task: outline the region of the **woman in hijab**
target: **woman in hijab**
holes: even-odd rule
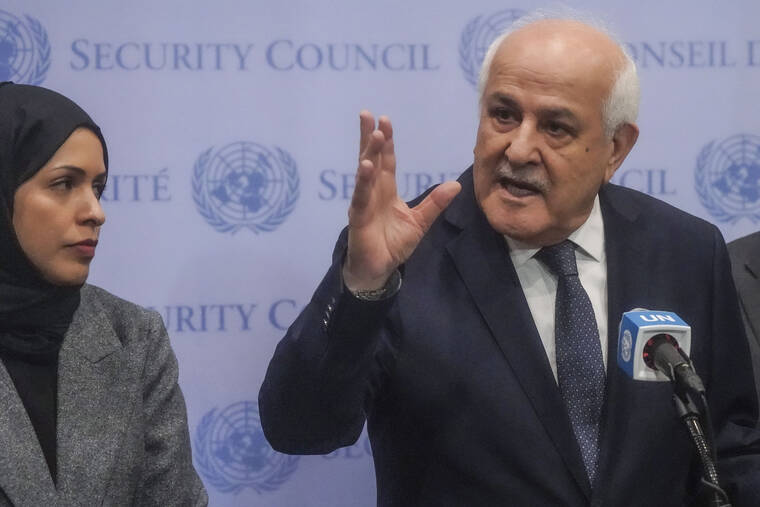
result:
[[[192,465],[184,399],[177,383],[177,363],[160,316],[85,283],[105,217],[99,199],[107,180],[107,149],[99,128],[82,109],[64,96],[40,87],[1,83],[0,88],[0,506],[109,505],[207,505],[207,495]]]

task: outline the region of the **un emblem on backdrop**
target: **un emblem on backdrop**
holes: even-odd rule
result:
[[[20,83],[38,85],[42,83],[50,66],[50,57],[51,49],[46,31],[38,20],[27,15],[24,21],[5,11],[0,10],[0,81],[13,81]]]
[[[195,164],[192,182],[193,198],[199,212],[213,228],[220,232],[234,233],[243,228],[248,228],[254,232],[272,231],[278,227],[293,210],[299,195],[299,179],[296,163],[288,153],[278,147],[272,150],[255,143],[242,141],[229,144],[215,152],[210,148],[201,154]]]
[[[239,494],[244,488],[249,487],[260,493],[278,489],[296,469],[299,457],[282,454],[275,451],[269,446],[262,431],[256,402],[242,401],[233,404],[218,413],[216,408],[209,411],[202,419],[196,431],[195,446],[195,455],[198,469],[208,482],[221,492]]]
[[[713,141],[706,145],[699,154],[695,175],[696,190],[702,203],[717,221],[734,223],[744,216],[754,223],[760,222],[760,137],[749,135],[736,135],[726,139]]]
[[[488,48],[498,35],[515,21],[526,13],[522,10],[516,9],[506,9],[487,16],[479,16],[471,20],[464,29],[459,44],[460,65],[465,77],[473,86],[477,86],[479,70]]]

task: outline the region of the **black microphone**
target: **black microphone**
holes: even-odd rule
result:
[[[644,346],[643,357],[646,364],[651,368],[661,372],[678,385],[684,388],[703,395],[705,390],[703,383],[693,368],[690,359],[680,347],[677,340],[671,334],[661,333],[651,337]]]

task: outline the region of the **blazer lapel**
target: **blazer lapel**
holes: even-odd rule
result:
[[[743,271],[739,277],[739,294],[745,315],[755,338],[760,342],[760,259],[757,258],[755,252],[748,252],[748,259],[744,262]]]
[[[482,212],[473,198],[458,200],[453,208],[449,208],[445,215],[448,220],[464,230],[447,244],[447,249],[494,338],[553,442],[582,491],[590,498],[591,489],[579,449],[562,399],[517,276],[510,259],[505,240],[491,228]],[[460,180],[463,184],[462,194],[473,192],[471,180],[465,181]]]
[[[55,505],[57,493],[38,440],[26,411],[17,393],[14,385],[4,365],[0,361],[0,488],[16,507]]]
[[[600,192],[600,200],[604,222],[607,269],[608,313],[608,344],[607,379],[605,399],[600,426],[600,453],[599,460],[600,470],[614,470],[616,460],[620,458],[615,452],[620,450],[620,442],[624,442],[633,409],[637,406],[643,406],[633,393],[632,382],[617,365],[617,358],[619,325],[623,312],[638,308],[645,308],[652,302],[650,291],[651,279],[647,277],[646,256],[637,241],[641,235],[635,224],[638,213],[637,209],[627,205],[627,201],[610,199],[607,194],[609,186]],[[598,483],[604,485],[605,478],[600,475]]]
[[[83,300],[65,337],[59,361],[58,456],[58,488],[63,499],[73,504],[81,502],[82,492],[86,492],[86,499],[103,499],[113,463],[135,399],[142,394],[136,383],[139,373],[125,358],[127,354],[110,323],[104,316],[106,312],[95,299],[86,297],[83,289]]]

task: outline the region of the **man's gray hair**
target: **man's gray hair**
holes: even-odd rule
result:
[[[573,10],[564,9],[560,12],[541,9],[535,11],[520,18],[504,31],[490,44],[483,60],[479,74],[478,86],[479,100],[482,101],[494,57],[500,46],[508,36],[519,29],[536,22],[544,20],[563,20],[576,21],[589,26],[603,33],[616,43],[624,57],[624,61],[618,70],[612,87],[602,106],[602,117],[605,133],[610,139],[621,125],[629,123],[634,124],[638,114],[640,95],[640,86],[635,64],[628,51],[616,35],[598,20]]]

